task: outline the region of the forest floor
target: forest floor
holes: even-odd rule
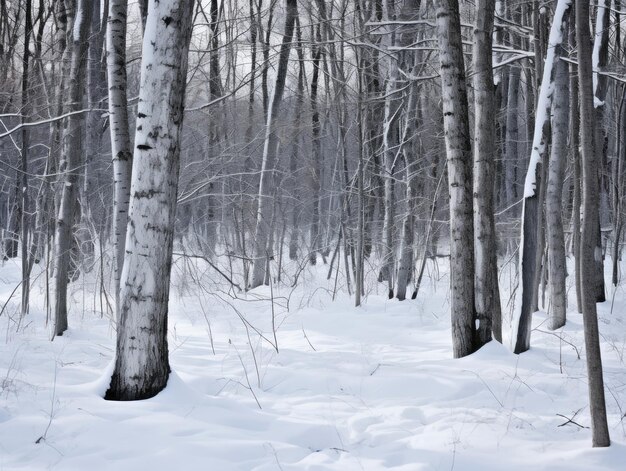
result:
[[[169,342],[172,373],[166,390],[152,399],[135,402],[109,402],[102,399],[111,372],[115,333],[108,315],[101,314],[99,289],[91,279],[73,282],[69,332],[50,342],[50,326],[45,326],[43,275],[36,279],[31,313],[20,321],[17,314],[20,290],[15,291],[0,317],[0,470],[213,470],[217,471],[360,470],[623,470],[626,462],[626,284],[617,288],[612,314],[610,301],[599,306],[607,406],[613,447],[592,450],[581,315],[569,310],[567,327],[552,333],[545,326],[546,313],[535,314],[530,351],[519,356],[494,341],[466,359],[452,360],[446,260],[429,267],[419,298],[402,302],[386,299],[384,287],[371,281],[364,306],[356,309],[351,298],[341,292],[333,302],[334,278],[327,282],[324,264],[301,272],[298,288],[263,288],[235,296],[210,268],[177,260],[174,271],[170,305]],[[19,261],[7,261],[0,269],[0,304],[9,299],[20,278]],[[570,288],[570,309],[576,305]]]

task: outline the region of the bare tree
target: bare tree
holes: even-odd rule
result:
[[[167,341],[167,321],[174,225],[177,197],[181,130],[182,126],[187,67],[187,58],[192,28],[193,0],[162,0],[158,2],[150,2],[142,51],[141,84],[138,109],[126,250],[121,282],[120,303],[115,368],[106,398],[116,400],[137,400],[154,396],[165,387],[170,372]]]
[[[517,331],[514,350],[516,354],[529,350],[532,316],[536,302],[536,281],[538,274],[539,259],[542,252],[540,239],[542,219],[542,189],[546,183],[542,181],[544,170],[543,161],[546,157],[549,137],[549,113],[551,101],[558,47],[564,40],[563,27],[568,13],[571,0],[559,0],[554,15],[549,37],[549,41],[538,100],[531,154],[525,182],[522,217],[522,230],[520,246],[521,288],[515,308],[517,312]]]
[[[129,129],[127,103],[126,39],[128,0],[109,0],[108,25],[106,36],[107,44],[107,71],[109,87],[109,123],[113,164],[114,197],[113,202],[113,230],[114,264],[113,268],[116,311],[119,315],[119,301],[120,279],[124,258],[127,220],[130,195],[132,156]]]
[[[444,125],[450,199],[450,254],[451,306],[453,353],[456,358],[472,354],[476,348],[476,312],[474,302],[474,251],[472,193],[472,162],[467,95],[458,0],[436,0],[436,26],[439,49],[443,104]],[[478,319],[482,323],[487,319]]]
[[[564,45],[559,43],[555,56],[556,61],[554,75],[551,124],[552,138],[546,193],[546,223],[548,247],[549,276],[551,309],[549,327],[556,330],[566,323],[566,310],[567,304],[565,283],[566,279],[566,267],[565,246],[562,213],[563,182],[565,177],[565,167],[567,155],[568,122],[569,118],[568,73],[569,65],[560,57],[564,55]],[[569,27],[565,19],[563,29],[564,38]]]
[[[581,276],[582,298],[585,345],[586,350],[592,432],[592,443],[594,447],[610,446],[610,440],[607,421],[596,304],[597,292],[595,266],[598,256],[597,237],[599,198],[597,158],[594,147],[594,98],[591,57],[589,19],[589,1],[576,1],[576,36],[578,48],[578,67],[580,103],[583,205],[583,219],[581,239]]]
[[[70,252],[74,236],[74,225],[76,221],[76,212],[78,185],[82,157],[81,134],[81,129],[84,120],[80,114],[73,114],[68,117],[66,127],[63,133],[63,139],[62,158],[59,169],[63,172],[61,194],[55,231],[54,300],[55,335],[62,335],[67,328],[67,287],[69,279]],[[66,99],[70,111],[77,111],[81,108],[85,77],[88,43],[87,39],[90,26],[92,4],[91,0],[78,0],[72,32],[70,79]]]
[[[481,343],[490,341],[492,331],[496,340],[502,342],[502,328],[500,298],[498,283],[498,272],[493,197],[494,192],[495,128],[495,88],[493,82],[492,55],[492,42],[495,6],[495,0],[478,0],[476,7],[476,15],[473,46],[475,123],[474,142],[474,236],[475,258],[475,297],[477,316],[480,322],[478,335]]]
[[[294,30],[295,21],[297,14],[297,0],[286,0],[286,13],[283,40],[281,45],[275,85],[267,117],[263,158],[259,188],[259,195],[255,242],[253,273],[250,287],[254,288],[264,284],[266,277],[266,266],[272,257],[271,235],[274,229],[272,226],[274,201],[275,181],[274,175],[276,164],[278,145],[278,138],[275,127],[275,120],[279,112],[285,88],[289,57]]]

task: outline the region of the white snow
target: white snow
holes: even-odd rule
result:
[[[420,295],[416,301],[387,300],[383,288],[378,296],[372,279],[364,308],[353,308],[353,300],[341,294],[331,302],[334,279],[326,282],[324,265],[303,273],[299,289],[274,288],[278,353],[249,326],[249,335],[237,312],[272,342],[269,290],[266,286],[234,300],[210,267],[178,259],[174,265],[169,330],[170,359],[173,371],[167,389],[153,399],[136,402],[107,402],[102,399],[111,371],[115,334],[108,319],[99,313],[100,300],[94,274],[71,285],[70,331],[50,343],[43,310],[44,275],[33,286],[33,312],[18,325],[19,290],[14,294],[0,318],[0,470],[217,470],[221,471],[358,470],[612,470],[622,469],[626,458],[626,425],[622,419],[626,401],[626,371],[623,355],[626,342],[624,285],[619,287],[613,315],[609,305],[599,305],[609,424],[614,445],[607,449],[591,449],[590,430],[567,422],[567,416],[583,427],[590,426],[581,316],[570,310],[566,328],[551,334],[544,325],[546,313],[535,314],[532,349],[519,357],[493,341],[473,356],[458,360],[451,359],[447,266],[429,264]],[[19,261],[10,261],[0,268],[0,304],[4,304],[21,278]],[[188,273],[193,269],[207,291],[200,290]]]
[[[602,37],[604,33],[604,28],[600,25],[604,25],[605,13],[608,7],[607,4],[607,0],[598,0],[598,3],[596,15],[596,30],[594,36],[594,41],[592,53],[592,68],[594,72],[592,77],[593,83],[593,88],[595,107],[603,106],[603,102],[595,97],[597,92],[598,78],[598,72],[600,57],[600,50],[602,43]]]

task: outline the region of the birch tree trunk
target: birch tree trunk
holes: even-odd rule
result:
[[[582,174],[583,194],[583,219],[581,239],[581,277],[584,331],[589,391],[589,403],[591,416],[592,442],[594,447],[610,446],[610,441],[607,421],[600,345],[596,305],[596,274],[594,268],[597,260],[601,255],[598,250],[596,235],[598,224],[599,198],[597,158],[594,147],[594,97],[590,43],[589,16],[589,2],[577,0],[576,5],[576,35],[578,47],[578,68],[581,124]]]
[[[567,155],[568,124],[569,114],[568,65],[564,60],[559,60],[553,65],[555,69],[552,104],[552,140],[551,153],[548,168],[548,176],[546,192],[546,223],[548,246],[549,277],[551,308],[549,324],[550,329],[555,330],[565,325],[567,301],[566,296],[566,267],[565,246],[562,213],[562,201],[563,185]],[[565,49],[561,43],[555,55],[559,58],[565,53]],[[565,20],[563,30],[565,37],[568,27]]]
[[[59,170],[63,173],[61,194],[55,233],[54,292],[54,301],[55,335],[62,335],[67,329],[67,290],[70,261],[70,250],[73,243],[73,227],[75,223],[75,218],[79,175],[82,157],[81,134],[81,126],[84,120],[80,115],[72,115],[67,118],[67,123],[63,135],[63,144],[61,160]],[[72,35],[70,77],[67,99],[69,111],[75,111],[81,109],[85,75],[88,43],[87,39],[90,25],[92,2],[88,0],[78,0]]]
[[[286,0],[286,13],[284,33],[279,55],[279,61],[275,86],[266,121],[266,128],[261,177],[259,185],[259,198],[257,216],[253,271],[250,287],[254,288],[263,284],[265,280],[267,260],[271,258],[272,247],[270,243],[270,236],[273,229],[271,225],[273,208],[274,180],[278,146],[278,137],[274,128],[274,123],[280,109],[285,88],[289,57],[294,30],[295,21],[297,14],[297,0]]]
[[[472,162],[467,95],[458,0],[436,0],[436,27],[439,49],[443,102],[444,126],[450,200],[450,252],[451,306],[453,353],[455,358],[466,356],[474,352],[476,348],[476,314],[474,302],[474,258],[472,192]]]
[[[121,278],[120,315],[117,331],[117,353],[114,371],[106,398],[114,400],[137,400],[153,397],[166,386],[170,370],[168,358],[167,321],[174,225],[177,199],[181,132],[182,128],[188,52],[192,28],[194,0],[150,0],[142,51],[141,80],[133,161],[131,194],[124,266]]]
[[[474,230],[475,266],[475,297],[477,316],[479,320],[478,336],[480,344],[488,343],[492,334],[497,341],[502,342],[502,328],[500,298],[498,284],[498,270],[493,198],[494,190],[494,163],[496,150],[495,121],[495,89],[493,81],[492,58],[492,46],[495,0],[478,0],[476,7],[476,18],[473,47],[474,75],[475,128],[474,137]]]
[[[119,302],[120,280],[124,259],[126,232],[131,181],[132,154],[129,131],[127,104],[126,39],[128,0],[109,0],[108,24],[106,37],[107,43],[107,70],[109,90],[109,122],[113,168],[114,195],[113,208],[113,230],[114,262],[113,268],[116,312],[119,319]]]

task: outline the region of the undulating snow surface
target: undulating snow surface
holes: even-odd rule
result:
[[[447,261],[440,262],[437,270],[431,263],[417,301],[386,300],[384,288],[369,293],[364,307],[355,309],[345,293],[331,302],[334,279],[326,282],[323,264],[301,275],[299,289],[275,288],[273,292],[279,354],[269,344],[274,341],[269,287],[264,287],[235,300],[209,267],[176,262],[171,302],[169,346],[173,372],[166,390],[153,399],[129,403],[103,401],[114,350],[114,333],[108,318],[100,316],[100,297],[94,286],[95,273],[71,285],[73,301],[68,334],[50,343],[43,310],[43,275],[35,282],[33,312],[17,326],[18,289],[0,318],[0,470],[242,470],[399,470],[622,470],[626,464],[626,367],[624,363],[626,290],[619,286],[612,315],[610,302],[599,307],[612,448],[591,449],[589,418],[581,316],[569,311],[567,327],[553,334],[544,327],[545,313],[536,313],[530,351],[518,357],[494,341],[466,359],[452,360],[447,292]],[[19,280],[19,262],[9,260],[0,270],[0,302],[7,300]]]

